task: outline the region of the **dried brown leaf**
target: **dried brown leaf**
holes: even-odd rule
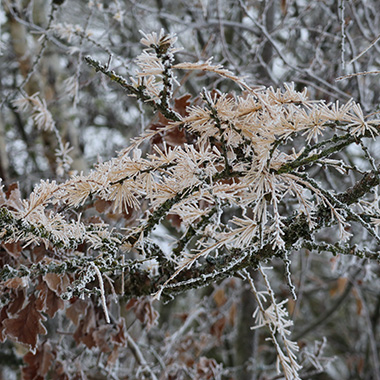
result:
[[[197,373],[197,378],[199,379],[210,380],[215,378],[215,372],[217,368],[217,363],[215,359],[211,359],[206,357],[201,357],[197,363],[196,365]]]
[[[167,220],[169,220],[173,227],[174,227],[178,230],[180,229],[182,222],[182,220],[180,216],[176,214],[168,214],[167,216]]]
[[[101,214],[103,214],[107,212],[112,209],[113,205],[113,202],[104,200],[102,199],[98,199],[94,202],[94,206],[97,212],[98,212]]]
[[[45,312],[48,314],[50,318],[53,318],[57,311],[64,309],[64,301],[54,292],[49,288],[47,284],[41,282],[37,287],[38,290],[40,290],[36,301],[36,306],[37,310]]]
[[[182,117],[184,117],[188,115],[187,108],[192,103],[188,100],[192,99],[190,94],[187,94],[177,99],[175,99],[175,103],[174,107],[175,111],[179,113]]]
[[[6,281],[4,284],[4,286],[10,289],[14,289],[23,288],[27,287],[28,283],[28,277],[16,277]]]
[[[8,189],[6,192],[6,196],[8,200],[7,202],[7,206],[11,209],[17,211],[21,211],[24,209],[23,204],[21,198],[21,192],[20,192],[18,183],[11,183],[13,184],[9,185]]]
[[[83,343],[89,348],[95,347],[96,345],[93,335],[96,330],[96,321],[94,309],[92,304],[90,304],[83,318],[81,319],[77,328],[73,335],[74,338],[77,343]]]
[[[59,275],[54,273],[47,273],[47,274],[43,276],[43,279],[51,290],[55,292],[58,296],[59,295],[66,291],[68,285],[69,285],[70,281],[67,275],[66,274],[62,275]]]
[[[22,372],[22,380],[43,380],[49,371],[56,354],[53,350],[49,342],[45,342],[37,351],[35,354],[28,352],[24,357],[24,361],[29,366],[23,367]]]
[[[213,295],[213,298],[218,308],[219,308],[224,305],[227,301],[227,296],[226,298],[225,292],[223,288],[220,288],[216,290]]]
[[[8,304],[8,309],[7,311],[9,315],[14,315],[23,307],[25,299],[26,298],[25,289],[22,288],[17,290],[12,293],[12,297],[13,299]]]
[[[58,275],[54,273],[48,273],[43,276],[43,279],[46,283],[50,290],[51,290],[57,293],[58,292],[62,281],[61,276]]]
[[[4,331],[8,336],[14,339],[18,342],[26,345],[33,350],[36,348],[38,340],[38,335],[42,334],[43,335],[48,332],[42,323],[45,319],[41,313],[36,308],[36,298],[33,294],[29,300],[28,304],[23,309],[19,311],[15,317],[9,318],[4,321],[5,330]]]
[[[66,309],[66,316],[76,325],[78,325],[79,321],[80,318],[84,315],[85,315],[86,310],[89,305],[88,302],[85,301],[78,298],[72,298],[74,299],[70,300],[71,305]]]
[[[363,303],[361,297],[359,295],[358,291],[355,289],[353,289],[352,292],[354,296],[356,305],[356,311],[357,315],[361,315],[363,308]]]
[[[281,0],[281,9],[282,15],[284,18],[287,14],[288,7],[287,0]]]
[[[59,360],[57,360],[56,362],[55,360],[54,371],[54,379],[57,380],[69,380],[70,378],[66,372],[66,367],[67,367],[66,363]]]
[[[111,346],[110,345],[111,334],[113,327],[113,326],[109,324],[105,324],[100,326],[93,332],[92,336],[94,340],[95,344],[102,352],[107,353],[111,352],[112,350]]]
[[[115,345],[111,353],[108,357],[106,365],[108,367],[110,367],[114,366],[119,356],[119,347],[116,345]]]
[[[158,312],[154,309],[152,304],[152,300],[148,299],[143,299],[135,300],[132,302],[130,300],[126,306],[127,310],[132,308],[136,316],[140,321],[146,325],[147,329],[149,329],[157,323],[158,316],[159,316]]]
[[[344,291],[348,283],[348,278],[346,277],[341,277],[337,279],[333,286],[330,290],[329,293],[331,297],[337,296],[341,295]]]
[[[17,259],[20,257],[22,249],[22,246],[20,242],[15,242],[11,243],[2,243],[1,245],[9,255],[16,259]]]
[[[213,323],[210,329],[210,333],[214,336],[219,340],[221,339],[226,323],[226,317],[222,316],[222,317],[217,320],[217,321]]]
[[[287,310],[288,308],[289,315],[293,315],[295,310],[296,305],[296,301],[294,299],[290,298],[289,299],[287,305]]]
[[[175,127],[174,127],[166,131],[164,136],[164,140],[168,145],[175,146],[183,146],[187,141],[185,128]]]
[[[135,306],[138,302],[139,301],[135,298],[131,298],[127,303],[125,307],[127,309],[125,310],[129,310],[134,307],[135,307]]]
[[[163,137],[164,133],[162,132],[158,133],[156,133],[150,140],[150,145],[152,146],[156,146],[162,150],[164,146],[163,143]],[[151,124],[149,128],[150,130],[155,131],[164,127],[164,125],[162,124]]]
[[[229,310],[229,320],[228,320],[230,325],[233,326],[235,325],[237,313],[237,306],[235,302],[233,302]]]
[[[44,245],[38,245],[40,246],[35,246],[31,251],[31,260],[34,262],[38,262],[44,259],[48,256],[49,252],[45,247]]]
[[[126,342],[125,331],[126,327],[125,324],[125,320],[124,318],[120,318],[116,326],[118,330],[116,334],[112,336],[112,341],[117,344],[115,345],[125,346]]]

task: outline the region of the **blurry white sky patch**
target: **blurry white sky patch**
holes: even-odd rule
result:
[[[3,0],[0,0],[0,25],[4,24],[6,20],[5,12],[3,8],[2,1]]]
[[[152,239],[160,248],[165,255],[169,258],[171,254],[171,252],[173,248],[173,243],[177,240],[172,237],[166,228],[162,225],[158,225],[153,231],[152,236],[151,234]]]
[[[115,152],[120,150],[126,146],[127,142],[124,136],[117,130],[106,127],[99,127],[91,126],[84,129],[83,134],[83,139],[86,141],[84,155],[86,160],[91,163],[95,163],[99,160],[97,158],[108,159],[110,155],[115,155]]]

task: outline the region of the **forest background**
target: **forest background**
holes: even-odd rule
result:
[[[262,0],[119,1],[1,0],[0,5],[0,317],[0,378],[7,379],[354,379],[380,379],[379,345],[380,285],[378,260],[380,212],[378,195],[379,175],[379,141],[380,3],[375,0]]]

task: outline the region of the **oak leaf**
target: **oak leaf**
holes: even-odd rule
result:
[[[190,106],[191,102],[189,100],[191,99],[191,95],[190,94],[186,94],[181,97],[174,100],[175,103],[174,108],[182,117],[184,117],[188,115],[188,112],[187,107]]]
[[[27,287],[28,283],[28,277],[24,276],[25,277],[16,277],[9,279],[8,280],[4,282],[4,284],[7,288],[12,289],[24,288]]]
[[[26,296],[24,287],[20,289],[14,290],[11,292],[12,296],[12,301],[9,302],[8,305],[7,313],[10,315],[14,315],[23,307],[25,300]]]
[[[56,293],[49,288],[47,284],[41,282],[37,287],[39,293],[37,298],[36,305],[37,310],[46,312],[50,318],[53,318],[57,311],[64,308],[64,301],[60,297],[56,295]]]
[[[11,186],[10,184],[6,193],[6,197],[8,198],[7,205],[9,207],[13,210],[18,211],[23,211],[24,207],[22,201],[21,192],[20,192],[18,183],[12,183]]]
[[[100,326],[93,332],[92,336],[94,340],[95,344],[102,352],[107,353],[109,353],[113,350],[110,346],[110,339],[113,326],[109,324],[105,324]]]
[[[151,300],[145,299],[140,299],[136,300],[131,300],[127,303],[126,308],[128,310],[132,308],[136,316],[139,321],[145,324],[148,330],[157,323],[157,321],[159,314],[154,308]]]
[[[20,257],[22,249],[22,246],[20,242],[18,241],[19,242],[6,243],[2,243],[1,245],[9,255],[16,259]]]
[[[71,305],[67,308],[66,309],[66,316],[76,325],[78,325],[81,316],[85,315],[86,310],[89,304],[89,303],[84,300],[82,300],[79,298],[72,298],[74,299],[70,300]]]
[[[53,350],[49,342],[46,342],[42,345],[41,345],[35,354],[29,352],[25,355],[23,361],[29,365],[22,369],[22,380],[43,380],[49,371],[56,354]]]
[[[68,286],[70,282],[69,278],[66,274],[62,275],[60,275],[53,273],[48,273],[43,276],[43,279],[46,283],[48,287],[58,295],[59,295],[66,291],[67,287]]]
[[[73,337],[78,344],[81,343],[85,344],[89,348],[96,346],[96,343],[93,335],[96,330],[96,319],[93,305],[91,304],[87,309],[86,313],[80,321],[78,326],[76,330],[73,335]]]
[[[28,304],[13,317],[7,319],[3,322],[5,327],[4,332],[10,337],[18,342],[28,346],[31,350],[35,350],[38,342],[38,335],[40,334],[44,335],[48,332],[41,321],[46,320],[36,307],[36,298],[33,294],[29,300]]]

